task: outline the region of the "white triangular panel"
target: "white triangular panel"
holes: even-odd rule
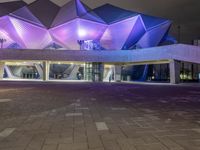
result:
[[[107,29],[103,35],[100,42],[101,42],[102,47],[106,48],[104,49],[114,50],[118,50],[122,49],[122,48],[130,34],[135,23],[138,17],[134,17],[127,19],[123,21],[109,25]]]

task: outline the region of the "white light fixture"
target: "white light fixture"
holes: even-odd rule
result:
[[[78,35],[79,37],[83,37],[86,36],[87,33],[86,30],[82,29],[78,29]]]

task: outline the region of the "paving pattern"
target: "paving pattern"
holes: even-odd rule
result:
[[[0,82],[0,150],[200,150],[200,86],[186,86],[180,85],[176,86],[164,85],[142,85],[118,83],[104,83],[100,84],[94,83],[40,83],[28,82],[24,83],[16,82]]]

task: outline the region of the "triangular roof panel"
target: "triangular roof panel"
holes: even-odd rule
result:
[[[81,17],[83,19],[84,19],[96,22],[106,24],[102,19],[93,12],[89,12],[91,13],[88,13]]]
[[[152,30],[147,31],[143,36],[138,42],[137,45],[139,45],[139,47],[144,48],[157,46],[160,42],[165,34],[168,30],[171,24],[170,23],[166,23],[164,24],[152,29]]]
[[[104,5],[94,9],[93,11],[99,16],[108,24],[112,24],[123,20],[129,18],[133,17],[137,15],[138,15],[138,13],[130,11],[114,6],[110,4],[106,4]]]
[[[61,8],[54,21],[52,25],[52,27],[58,26],[65,23],[77,18],[85,19],[88,20],[105,24],[105,22],[90,8],[85,4],[83,3],[79,0],[72,0],[66,4]]]
[[[92,11],[90,11],[84,15],[80,17],[83,19],[89,20],[92,21],[101,23],[106,24],[105,20],[104,22],[103,19],[100,18],[95,12],[91,10]]]
[[[20,19],[24,21],[29,22],[33,24],[40,25],[38,26],[44,27],[44,26],[31,12],[26,6],[23,7],[10,14],[10,16]]]
[[[138,19],[138,16],[130,18],[129,18],[120,22],[114,23],[116,24],[109,25],[107,29],[104,33],[100,41],[101,45],[106,49],[112,50],[116,50],[123,49],[123,47],[131,32],[134,26]],[[120,32],[120,37],[119,35]]]
[[[147,15],[141,14],[142,19],[147,30],[151,29],[159,25],[164,23],[169,22],[169,20],[157,17]]]
[[[62,46],[53,41],[54,42],[52,42],[44,49],[59,49],[64,48]]]
[[[49,0],[38,0],[34,2],[29,5],[28,8],[33,14],[34,15],[39,19],[42,24],[48,28],[50,28],[52,23],[58,12],[60,7],[55,4]]]
[[[87,12],[89,8],[88,6],[83,3],[79,0],[72,0],[75,1],[76,4],[77,14],[79,17],[87,13]]]
[[[54,27],[62,24],[79,17],[82,16],[83,16],[88,12],[86,11],[90,8],[84,4],[79,0],[71,0],[71,1],[67,3],[61,8],[60,9],[60,10],[57,15],[52,25],[52,27]]]
[[[145,29],[143,25],[142,25],[143,23],[140,17],[138,17],[137,21],[136,21],[134,26],[131,32],[130,33],[129,37],[128,37],[126,42],[123,47],[123,49],[129,49],[138,42],[138,41],[145,33]]]
[[[60,10],[55,18],[55,20],[53,22],[52,27],[54,27],[60,25],[76,18],[77,18],[77,12],[75,1],[70,1],[61,8],[60,9]]]
[[[24,6],[26,6],[26,3],[22,1],[11,1],[13,2],[8,2],[0,3],[0,17],[5,15],[9,15],[8,14],[13,12],[18,9]]]

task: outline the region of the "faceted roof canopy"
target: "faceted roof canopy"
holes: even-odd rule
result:
[[[100,16],[107,24],[111,24],[117,22],[118,22],[125,19],[138,15],[139,14],[131,11],[130,11],[114,6],[110,4],[106,4],[104,5],[99,7],[93,10],[96,14]]]
[[[82,40],[91,41],[97,41],[102,49],[112,50],[119,49],[143,48],[155,46],[159,45],[164,39],[167,39],[169,29],[171,25],[171,21],[162,18],[150,16],[143,14],[123,9],[110,4],[106,4],[97,8],[93,9],[90,8],[79,0],[72,0],[61,7],[58,6],[49,0],[37,0],[31,4],[27,4],[22,1],[0,3],[0,29],[1,37],[7,39],[7,43],[3,46],[8,47],[13,47],[13,45],[18,45],[22,48],[39,49],[52,48],[50,47],[63,48],[72,50],[76,50],[80,48],[78,41]]]
[[[27,6],[25,6],[21,8],[10,14],[10,16],[12,16],[21,20],[29,22],[29,23],[44,27],[45,27],[35,15],[34,17],[34,15],[29,9]]]
[[[102,19],[91,10],[87,5],[83,3],[79,0],[73,0],[69,2],[62,7],[55,18],[54,23],[53,21],[52,27],[54,27],[62,24],[77,18],[83,18],[87,20],[95,21],[99,22],[104,23]]]
[[[40,21],[41,22],[48,28],[50,28],[53,21],[58,12],[60,7],[55,4],[49,0],[38,0],[34,2],[29,5],[28,8]]]
[[[26,3],[22,1],[11,1],[13,2],[8,2],[0,3],[0,17],[8,14],[26,5]]]

